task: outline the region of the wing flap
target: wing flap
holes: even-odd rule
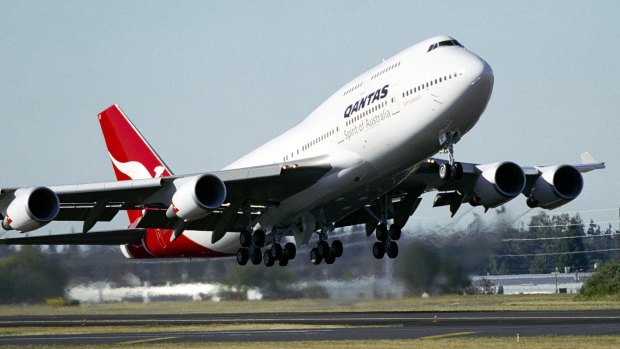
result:
[[[82,221],[86,220],[89,216],[93,209],[94,205],[92,206],[62,206],[55,220],[58,221]],[[98,217],[98,221],[103,221],[108,222],[112,220],[119,211],[119,207],[106,207],[101,213]]]

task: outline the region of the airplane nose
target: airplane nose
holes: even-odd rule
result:
[[[491,67],[486,61],[482,60],[483,64],[483,69],[480,74],[481,79],[486,80],[487,83],[493,84],[494,76],[493,71]]]
[[[478,90],[491,92],[493,87],[494,79],[493,71],[490,65],[484,60],[480,58],[478,58],[471,62],[469,72],[472,79],[471,85],[475,87]]]
[[[476,57],[476,59],[472,60],[469,65],[468,69],[468,75],[472,77],[472,85],[478,83],[478,81],[482,80],[485,82],[493,81],[493,71],[489,64],[484,60],[480,58]]]

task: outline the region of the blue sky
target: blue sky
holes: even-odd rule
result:
[[[620,3],[613,1],[518,1],[427,2],[417,1],[357,1],[293,2],[265,1],[179,2],[159,1],[41,2],[0,0],[0,148],[2,152],[1,187],[114,180],[113,174],[96,118],[98,112],[117,102],[177,174],[217,170],[300,121],[334,91],[360,73],[417,41],[439,34],[449,34],[488,61],[495,71],[495,87],[489,106],[478,124],[456,147],[456,159],[480,163],[511,160],[523,165],[536,165],[578,162],[581,151],[588,150],[607,163],[608,169],[585,175],[586,184],[582,196],[559,211],[582,211],[618,207],[620,169],[618,159],[620,52],[618,48]],[[433,196],[426,196],[416,218],[418,222],[450,223],[448,209],[430,209]],[[518,198],[508,207],[518,215],[525,211],[525,198]],[[604,219],[617,219],[617,212],[605,211]]]

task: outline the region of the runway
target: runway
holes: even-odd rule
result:
[[[93,315],[75,316],[0,316],[0,327],[34,327],[55,326],[80,327],[83,334],[7,336],[0,337],[0,345],[53,344],[61,345],[76,344],[124,344],[158,342],[180,343],[185,342],[230,342],[352,340],[438,338],[469,336],[510,336],[573,335],[620,335],[620,311],[533,311],[503,312],[490,311],[486,312],[395,312],[295,313],[203,314]],[[267,330],[231,330],[219,331],[199,330],[187,331],[171,330],[154,333],[118,333],[88,334],[89,326],[162,325],[263,324],[288,324],[307,325],[308,328]],[[312,327],[321,324],[320,328]]]

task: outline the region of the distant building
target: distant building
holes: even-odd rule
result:
[[[574,273],[529,274],[509,275],[499,275],[477,276],[472,277],[472,284],[481,284],[485,279],[494,285],[495,293],[501,285],[505,294],[542,294],[565,293],[577,293],[584,283],[593,273],[576,272]]]

